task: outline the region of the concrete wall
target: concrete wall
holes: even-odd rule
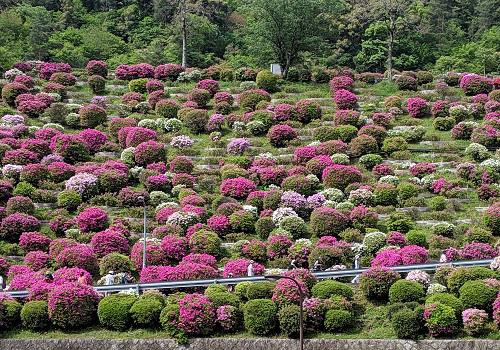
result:
[[[203,339],[193,339],[188,346],[180,346],[172,339],[157,339],[109,340],[87,339],[64,339],[42,340],[36,339],[28,340],[0,339],[0,350],[136,350],[248,350],[299,350],[299,341],[283,339],[235,339],[205,338]],[[488,340],[428,340],[416,342],[403,340],[306,340],[304,350],[500,350],[500,341]]]

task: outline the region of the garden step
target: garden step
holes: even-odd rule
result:
[[[120,153],[118,152],[110,152],[104,151],[102,152],[98,152],[94,155],[97,157],[109,158],[114,159],[119,159],[120,157]]]
[[[58,207],[56,203],[34,203],[35,208],[40,209],[50,209]]]

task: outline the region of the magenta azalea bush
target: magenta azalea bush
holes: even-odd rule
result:
[[[196,294],[188,294],[179,301],[179,322],[178,327],[187,334],[194,335],[206,335],[211,333],[214,329],[216,318],[216,310],[212,302],[205,295],[194,293]]]
[[[48,303],[49,316],[54,325],[63,329],[73,329],[82,328],[92,324],[96,317],[97,304],[100,298],[93,288],[89,286],[72,283],[67,283],[56,286],[49,294]]]

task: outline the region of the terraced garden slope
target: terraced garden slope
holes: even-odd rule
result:
[[[298,280],[307,299],[303,302],[307,337],[409,338],[466,336],[498,338],[500,315],[499,247],[500,225],[500,161],[497,149],[500,143],[500,79],[453,72],[437,77],[428,72],[399,72],[393,83],[376,73],[355,73],[347,69],[325,70],[311,82],[284,82],[266,71],[257,72],[249,68],[232,71],[184,69],[177,65],[120,65],[111,73],[104,62],[90,61],[85,72],[61,63],[23,62],[6,72],[2,85],[0,152],[2,163],[0,245],[0,271],[10,291],[29,290],[27,299],[15,301],[7,292],[0,296],[0,329],[9,337],[68,336],[64,333],[80,330],[82,336],[125,337],[128,330],[136,337],[169,336],[185,342],[189,337],[224,335],[297,337],[299,326],[299,292],[290,279],[258,283],[243,282],[229,289],[219,285],[188,290],[99,295],[90,285],[104,284],[110,271],[115,284],[127,281],[154,282],[282,273]],[[456,268],[445,264],[432,274],[416,270],[403,275],[390,270],[393,266],[492,258],[491,267]],[[372,267],[353,283],[348,279],[317,281],[310,271],[314,266],[337,271],[355,266]],[[147,216],[146,265],[143,269],[143,207]]]

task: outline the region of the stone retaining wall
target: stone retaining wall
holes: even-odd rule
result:
[[[188,346],[182,346],[170,339],[136,339],[114,340],[82,339],[52,339],[48,340],[32,339],[28,340],[0,339],[0,350],[136,350],[248,350],[299,350],[299,344],[297,340],[277,339],[238,339],[204,338],[202,339],[193,339]],[[306,340],[304,350],[311,350],[500,350],[500,341],[488,340],[428,340],[416,342],[403,340],[326,340]]]

